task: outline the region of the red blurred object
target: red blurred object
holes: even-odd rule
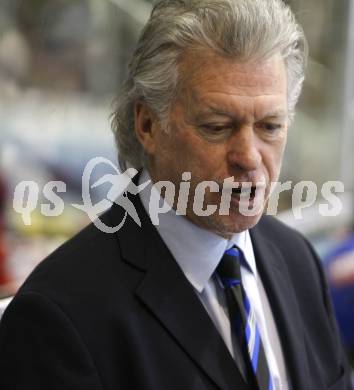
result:
[[[6,190],[5,185],[0,176],[0,286],[8,282],[9,280],[6,273],[6,256],[4,234],[5,225],[4,220],[4,214],[6,194]]]

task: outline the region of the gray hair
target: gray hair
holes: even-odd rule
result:
[[[288,77],[288,103],[289,119],[292,118],[302,87],[307,56],[307,44],[302,28],[296,21],[289,7],[280,0],[162,0],[156,4],[147,23],[142,32],[129,66],[129,73],[117,102],[116,110],[113,114],[112,127],[118,149],[118,154],[121,168],[126,169],[126,163],[138,169],[146,165],[145,153],[135,133],[134,107],[137,101],[144,101],[162,123],[167,124],[168,115],[177,92],[179,78],[178,63],[185,50],[201,47],[212,50],[221,55],[240,61],[265,59],[277,53],[281,53],[286,65]]]

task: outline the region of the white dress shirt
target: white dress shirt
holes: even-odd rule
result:
[[[240,233],[234,234],[232,238],[228,240],[196,225],[183,216],[177,215],[175,210],[171,209],[167,212],[159,214],[159,224],[155,227],[167,246],[186,277],[193,287],[225,343],[230,353],[234,358],[234,349],[232,344],[231,329],[223,290],[217,277],[214,273],[225,251],[236,244],[243,251],[247,262],[252,272],[245,267],[241,267],[242,282],[247,295],[254,309],[270,371],[273,379],[274,389],[279,390],[288,390],[289,388],[283,353],[281,347],[279,337],[270,305],[257,269],[251,238],[248,230]],[[150,192],[158,190],[150,184],[139,194],[144,207],[149,216]],[[144,169],[139,180],[139,184],[144,183],[150,179],[148,172]]]

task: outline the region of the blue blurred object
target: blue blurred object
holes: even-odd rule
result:
[[[337,245],[329,254],[324,261],[328,276],[332,298],[333,298],[334,308],[338,322],[344,345],[354,361],[354,234],[350,234],[346,239]]]

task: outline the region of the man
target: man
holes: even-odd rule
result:
[[[305,40],[289,9],[279,0],[173,0],[158,2],[141,36],[131,62],[129,76],[115,115],[114,127],[122,165],[142,169],[134,184],[145,184],[150,178],[154,184],[131,198],[140,220],[141,228],[129,217],[117,234],[106,234],[91,225],[45,260],[26,281],[5,313],[0,329],[1,372],[0,385],[1,389],[210,389],[255,389],[338,390],[350,388],[347,366],[341,348],[323,274],[317,257],[303,237],[271,218],[262,217],[272,182],[277,180],[286,140],[288,124],[301,89],[306,53]],[[266,194],[255,216],[241,211],[243,191],[227,182],[229,178],[249,186],[248,206],[259,206],[258,187]],[[107,225],[116,226],[123,220],[124,210],[115,204],[101,219]],[[159,214],[159,223],[154,226],[149,212],[152,198],[160,197],[168,212]],[[225,182],[231,198],[228,212],[221,212]],[[169,194],[173,188],[187,200],[184,207]],[[208,207],[216,205],[220,212],[208,213]],[[199,198],[200,187],[206,189]]]

